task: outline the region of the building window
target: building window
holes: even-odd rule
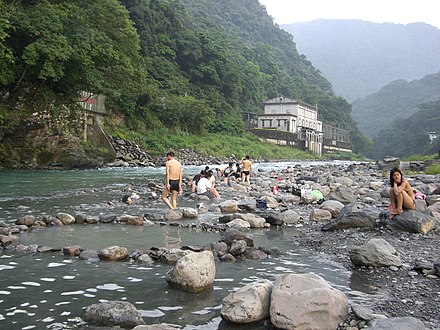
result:
[[[265,120],[262,119],[261,122],[262,127],[266,126],[265,125]]]

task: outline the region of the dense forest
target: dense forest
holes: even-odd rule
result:
[[[380,130],[391,127],[394,121],[399,118],[408,118],[418,110],[419,105],[440,99],[440,71],[439,73],[427,75],[421,79],[408,82],[404,80],[398,80],[392,82],[377,92],[366,97],[353,102],[353,117],[356,122],[363,133],[370,137],[374,137]]]
[[[350,101],[363,97],[375,92],[392,81],[402,79],[410,81],[440,71],[440,29],[424,23],[414,23],[405,25],[389,23],[376,23],[357,20],[331,20],[321,19],[311,22],[280,25],[284,29],[293,34],[298,50],[306,55],[313,62],[314,66],[320,70],[332,84],[337,95],[342,95]]]
[[[407,118],[400,118],[395,120],[389,128],[381,130],[373,140],[373,147],[370,152],[370,156],[377,159],[389,155],[400,157],[405,157],[416,154],[423,155],[437,154],[440,149],[440,137],[438,133],[440,132],[440,99],[436,101],[422,104],[418,106],[418,111]],[[431,131],[437,133],[430,137],[429,134]]]
[[[350,117],[351,107],[345,99],[335,96],[329,83],[304,56],[298,54],[292,36],[275,25],[257,0],[167,0],[100,0],[96,1],[76,0],[4,1],[0,1],[0,83],[0,141],[11,138],[24,129],[45,127],[53,133],[68,131],[74,133],[80,117],[78,103],[80,90],[106,95],[106,105],[114,116],[125,118],[117,123],[139,133],[165,128],[198,135],[220,132],[234,135],[243,132],[242,111],[261,112],[264,100],[281,95],[319,105],[321,121],[345,123],[350,129],[355,151],[365,151],[366,141]]]

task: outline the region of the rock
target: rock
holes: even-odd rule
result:
[[[163,214],[161,214],[159,210],[153,210],[149,212],[144,214],[144,218],[151,221],[155,222],[156,221],[164,221],[165,219]]]
[[[197,209],[193,208],[185,207],[186,208],[181,208],[181,209],[183,213],[183,218],[196,218],[198,217],[198,213]]]
[[[221,242],[225,242],[227,245],[231,245],[233,241],[238,240],[243,240],[245,241],[247,246],[249,247],[253,247],[254,245],[254,241],[245,234],[236,229],[232,228],[229,228],[221,234],[224,236],[221,238]]]
[[[104,223],[110,223],[114,222],[117,218],[117,216],[115,215],[100,215],[99,218],[99,222]]]
[[[133,328],[133,330],[173,330],[180,329],[181,327],[177,325],[162,323],[163,324],[147,325],[140,325]]]
[[[280,226],[284,225],[284,218],[282,214],[283,213],[270,211],[271,212],[266,212],[260,215],[265,219],[265,221],[268,223],[272,226]]]
[[[387,266],[401,266],[402,262],[398,256],[396,251],[388,242],[383,239],[377,238],[373,238],[368,240],[366,244],[359,246],[353,248],[350,254],[350,258],[353,264],[357,266],[372,266],[376,267]]]
[[[165,278],[168,283],[189,292],[198,293],[212,287],[215,277],[216,270],[214,256],[211,251],[205,251],[201,252],[192,252],[178,260],[175,266],[166,274]]]
[[[234,219],[226,224],[228,227],[233,228],[240,229],[238,230],[244,229],[248,229],[251,227],[250,223],[241,219]]]
[[[354,315],[359,319],[367,321],[370,321],[374,319],[373,312],[368,308],[356,304],[352,304],[351,307]]]
[[[286,211],[281,213],[281,218],[285,225],[286,224],[294,224],[298,223],[301,219],[297,212],[293,210],[288,210]]]
[[[143,224],[143,219],[141,216],[123,215],[117,219],[122,223],[125,223],[129,225],[133,225],[142,226]]]
[[[235,218],[241,219],[249,223],[251,229],[252,228],[264,228],[266,223],[266,220],[263,218],[253,214],[249,213],[242,214],[238,213],[237,213],[233,215],[235,216]]]
[[[268,254],[260,249],[251,247],[253,248],[246,248],[243,254],[244,257],[249,260],[257,260],[266,259],[268,256]]]
[[[74,246],[68,246],[63,248],[63,253],[64,255],[73,256],[79,256],[82,249],[81,248],[81,247],[77,245],[72,245]]]
[[[428,209],[432,214],[432,215],[438,219],[440,219],[440,202],[435,202],[437,203],[431,204],[428,208]]]
[[[336,217],[341,210],[343,209],[344,205],[340,201],[334,200],[326,200],[328,201],[324,201],[320,206],[320,208],[328,211],[333,215],[331,216]]]
[[[0,243],[2,246],[15,245],[18,243],[18,237],[13,235],[0,235]]]
[[[423,322],[413,317],[392,317],[394,318],[382,319],[376,319],[370,322],[368,326],[368,330],[388,330],[392,329],[407,330],[424,330],[426,329]]]
[[[220,209],[222,213],[233,213],[238,211],[238,203],[234,201],[230,200],[227,200],[219,204]]]
[[[434,217],[420,212],[416,210],[405,210],[400,214],[395,216],[387,222],[387,226],[393,229],[400,230],[408,232],[417,233],[421,233],[426,234],[436,226],[436,222]]]
[[[128,302],[116,301],[110,301],[108,302],[104,302],[91,305],[87,307],[82,311],[81,318],[85,321],[92,324],[100,326],[119,326],[125,328],[132,328],[138,325],[144,324],[141,314],[135,307],[135,306]]]
[[[247,246],[245,241],[243,240],[237,240],[233,241],[229,250],[229,253],[235,257],[240,255],[246,250]]]
[[[100,259],[97,251],[93,250],[83,250],[85,251],[81,251],[79,255],[79,259],[84,260],[91,262],[96,262],[100,261]]]
[[[24,225],[28,226],[28,227],[33,225],[34,224],[36,220],[34,216],[32,215],[25,215],[25,216],[18,218],[15,222],[16,225]]]
[[[324,224],[321,230],[326,231],[333,231],[342,229],[353,228],[364,228],[373,229],[376,223],[375,218],[371,215],[365,212],[359,212],[343,213],[341,212],[337,219],[328,223]]]
[[[56,218],[60,220],[63,224],[64,225],[70,225],[75,223],[75,217],[72,216],[72,215],[65,213],[58,213],[56,216]]]
[[[336,200],[344,204],[350,204],[355,202],[356,198],[352,191],[348,188],[343,186],[339,186],[334,192],[330,193],[329,198],[329,199]]]
[[[165,220],[170,221],[174,221],[183,219],[183,211],[179,209],[168,209],[164,216]]]
[[[124,259],[128,256],[128,249],[124,247],[116,246],[109,246],[99,251],[99,257],[101,260],[110,261],[116,261]]]
[[[163,253],[160,256],[160,261],[163,262],[171,264],[175,264],[178,260],[187,255],[191,253],[191,251],[179,249],[180,248],[175,248],[173,249],[167,250]]]
[[[153,262],[153,259],[147,254],[143,254],[141,255],[136,259],[136,263],[145,263],[149,264]]]
[[[270,297],[273,285],[272,281],[266,280],[259,280],[259,281],[252,283],[246,285],[235,292],[231,293],[222,300],[221,317],[228,321],[238,323],[248,323],[260,321],[268,317],[269,315]]]
[[[322,209],[313,209],[310,215],[310,220],[317,221],[326,221],[332,219],[332,215],[329,211]]]
[[[345,295],[340,291],[331,287],[324,279],[313,273],[305,274],[285,274],[280,276],[276,279],[272,290],[270,310],[270,318],[271,322],[276,328],[302,330],[311,329],[320,330],[337,329],[339,323],[345,320],[349,313],[348,301]]]

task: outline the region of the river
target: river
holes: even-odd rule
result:
[[[5,329],[58,329],[81,328],[82,324],[79,316],[83,308],[94,303],[111,300],[120,300],[132,302],[142,314],[147,325],[165,322],[179,325],[188,329],[207,329],[228,328],[220,318],[221,301],[229,293],[252,281],[262,278],[273,280],[280,274],[293,272],[298,273],[313,272],[323,277],[335,287],[343,291],[351,301],[368,304],[374,294],[363,287],[353,275],[340,265],[334,263],[312,249],[295,244],[296,229],[292,227],[252,230],[251,234],[256,246],[272,247],[276,246],[285,252],[281,257],[255,261],[240,261],[233,263],[216,263],[216,278],[213,289],[199,294],[191,294],[169,287],[164,278],[171,265],[156,263],[150,265],[121,262],[105,262],[91,263],[57,253],[12,253],[6,250],[0,252],[0,328]],[[95,216],[106,214],[143,214],[146,210],[165,209],[163,203],[149,201],[136,203],[128,208],[119,202],[126,187],[135,188],[142,195],[142,189],[153,182],[161,182],[164,178],[164,168],[111,168],[105,169],[81,171],[0,171],[0,220],[10,224],[22,215],[31,214],[39,218],[61,212],[73,213],[80,212]],[[158,226],[142,227],[111,224],[90,224],[43,228],[20,234],[20,244],[28,245],[33,244],[60,248],[70,245],[79,245],[84,248],[98,250],[111,245],[127,246],[130,252],[135,249],[146,250],[154,246],[168,247],[197,244],[202,245],[218,241],[218,234],[174,226]],[[267,163],[254,165],[255,169],[281,169],[298,163]],[[184,166],[184,175],[191,176],[200,171],[201,167]],[[194,221],[216,221],[208,213]],[[301,166],[314,166],[320,164],[316,162],[302,162]],[[264,323],[251,328],[270,329],[269,325]]]

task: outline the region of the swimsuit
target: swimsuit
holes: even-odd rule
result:
[[[180,181],[178,180],[169,180],[170,190],[171,191],[175,190],[176,191],[180,191]]]
[[[246,175],[247,177],[250,173],[250,171],[243,171],[242,173]]]

